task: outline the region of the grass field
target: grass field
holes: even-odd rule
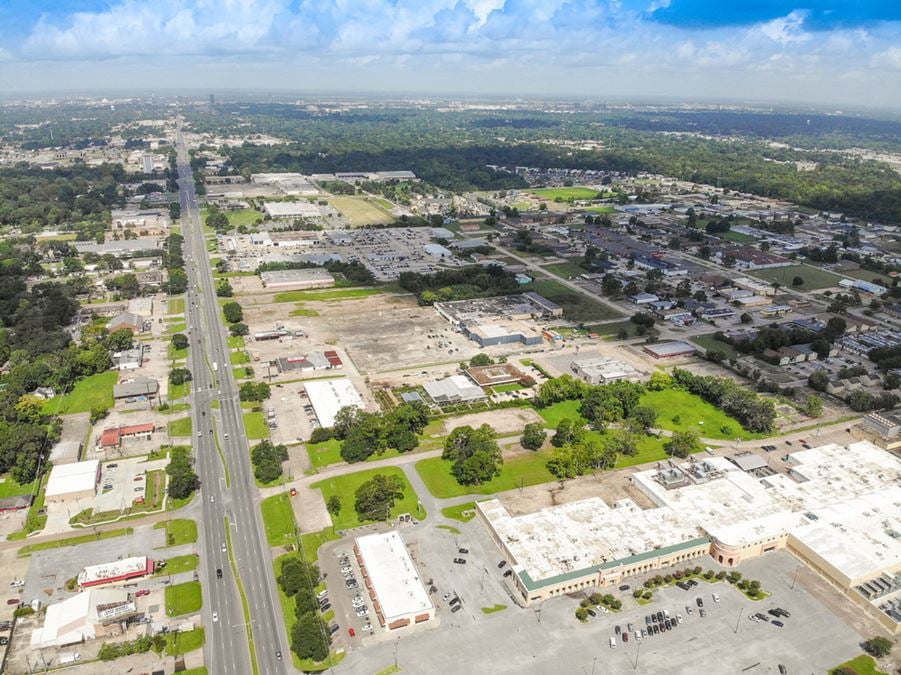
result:
[[[168,633],[166,636],[166,653],[170,656],[181,655],[193,651],[202,647],[205,641],[204,629],[201,627],[196,627],[190,631]]]
[[[732,346],[724,342],[718,341],[713,338],[713,333],[703,335],[690,337],[692,341],[708,350],[718,350],[724,352],[729,359],[738,358],[740,355]]]
[[[181,384],[168,384],[168,400],[172,401],[184,398],[190,393],[190,382],[185,382]]]
[[[372,288],[348,288],[342,289],[316,291],[288,291],[276,294],[274,298],[274,302],[302,302],[333,301],[349,299],[356,299],[382,293],[382,289]]]
[[[295,522],[289,495],[284,493],[265,498],[261,503],[261,509],[268,543],[271,547],[284,546],[294,543],[294,536]]]
[[[327,542],[336,540],[341,537],[334,532],[333,528],[326,528],[317,532],[305,533],[301,535],[301,547],[304,553],[304,557],[306,561],[315,562],[318,558],[318,551],[321,546]]]
[[[117,383],[118,371],[106,371],[83,378],[77,381],[72,391],[62,396],[55,397],[47,401],[42,408],[45,413],[57,414],[61,415],[84,412],[88,412],[93,408],[112,408],[114,403],[113,398],[113,387]]]
[[[835,287],[843,277],[814,267],[803,265],[790,265],[792,266],[767,269],[753,270],[747,272],[751,275],[769,282],[779,282],[783,287],[806,291]],[[795,276],[801,277],[805,283],[799,286],[793,286],[793,280]]]
[[[172,297],[167,299],[167,314],[174,315],[183,315],[185,310],[185,300],[181,297]]]
[[[133,528],[122,528],[122,529],[103,531],[96,534],[88,534],[77,537],[43,542],[22,547],[19,551],[18,556],[23,557],[29,555],[34,552],[44,550],[67,547],[99,540],[134,534]]]
[[[587,271],[578,264],[578,259],[574,259],[566,262],[544,265],[543,268],[552,273],[565,278],[576,277],[586,272]]]
[[[253,440],[265,439],[269,437],[269,430],[264,416],[262,412],[249,412],[244,414],[244,421],[247,438]]]
[[[561,187],[557,188],[545,188],[529,190],[530,193],[540,198],[553,201],[558,199],[569,202],[577,200],[591,200],[597,198],[598,191],[590,188],[582,187]]]
[[[0,480],[0,498],[30,494],[34,492],[36,485],[36,480],[22,485],[18,484],[11,476],[7,475]]]
[[[166,566],[155,571],[154,576],[173,575],[194,570],[198,567],[199,557],[195,554],[189,554],[166,559]]]
[[[570,418],[583,424],[588,422],[579,414],[579,409],[581,405],[581,401],[577,400],[566,400],[554,404],[545,408],[537,409],[538,414],[545,420],[545,426],[552,429],[556,427],[563,418]]]
[[[889,675],[883,671],[878,670],[876,662],[873,658],[866,654],[862,654],[852,659],[829,671],[830,673],[834,673],[841,668],[846,668],[850,669],[858,675]]]
[[[737,243],[746,243],[756,241],[756,237],[739,232],[733,231],[731,230],[719,236],[726,240]]]
[[[390,211],[395,206],[391,202],[386,199],[382,198],[369,198],[369,201],[377,206]]]
[[[192,432],[192,421],[190,417],[186,417],[176,420],[170,421],[168,425],[168,431],[170,436],[177,437],[190,437]]]
[[[614,340],[618,339],[619,332],[623,330],[627,331],[629,337],[636,337],[638,325],[628,320],[618,321],[609,323],[592,325],[587,326],[588,332],[594,332],[601,336],[607,340]]]
[[[164,333],[170,335],[177,333],[183,333],[186,331],[187,327],[186,323],[182,322],[171,322],[165,329]]]
[[[331,439],[327,441],[315,444],[307,444],[307,451],[313,467],[317,468],[342,461],[340,450],[341,441],[337,439]]]
[[[230,211],[225,211],[226,214],[232,227],[238,227],[242,225],[247,226],[254,225],[258,220],[262,220],[264,214],[254,209],[240,209],[238,210]]]
[[[492,494],[525,486],[534,485],[557,480],[546,468],[546,463],[552,454],[548,451],[537,451],[505,460],[500,475],[487,483],[471,486],[459,485],[451,473],[452,463],[439,457],[425,459],[416,463],[415,467],[432,495],[440,499],[455,497],[470,494]]]
[[[474,518],[475,514],[474,510],[475,506],[475,502],[469,502],[444,508],[440,511],[444,517],[463,522],[468,522]],[[465,516],[464,512],[468,512]]]
[[[229,336],[227,339],[228,348],[233,349],[243,349],[245,346],[245,341],[243,336]]]
[[[532,289],[549,300],[563,307],[564,317],[572,321],[581,322],[589,322],[620,318],[622,314],[595,301],[588,297],[566,287],[556,281],[544,279],[535,281],[531,285]]]
[[[166,547],[172,547],[196,542],[198,534],[196,522],[192,520],[182,519],[175,519],[157,523],[153,529],[162,529],[166,530]]]
[[[198,611],[202,608],[202,595],[200,582],[196,581],[187,582],[166,587],[165,592],[165,598],[166,612],[168,616],[178,616]]]
[[[403,498],[397,501],[391,511],[391,517],[404,513],[410,513],[420,520],[426,518],[426,513],[418,504],[418,497],[401,469],[394,467],[365,470],[332,478],[314,483],[311,487],[321,490],[323,497],[326,501],[333,495],[337,495],[341,501],[341,509],[337,516],[332,516],[333,526],[337,529],[349,529],[363,524],[359,518],[354,507],[355,493],[359,486],[377,474],[396,476],[403,482]]]
[[[250,359],[248,355],[245,351],[241,350],[235,350],[230,353],[230,363],[233,365],[241,365],[249,363]]]
[[[859,269],[857,270],[843,272],[843,275],[869,282],[874,282],[874,280],[880,280],[890,286],[893,283],[894,279],[888,275],[877,272],[864,269]]]
[[[360,198],[348,196],[334,196],[327,199],[329,203],[344,215],[353,227],[360,227],[377,224],[389,223],[393,222],[394,218],[369,202],[364,198]]]
[[[319,316],[319,312],[316,310],[306,308],[302,306],[298,307],[290,312],[290,316],[313,317]]]
[[[584,209],[586,212],[598,214],[607,214],[615,212],[615,207],[612,205],[603,205],[599,206],[594,206],[588,207]]]
[[[672,431],[695,430],[701,437],[726,440],[738,438],[745,440],[764,437],[766,434],[756,434],[746,431],[739,422],[697,396],[686,391],[674,389],[665,389],[658,391],[648,391],[641,396],[640,404],[654,408],[658,413],[656,427]]]

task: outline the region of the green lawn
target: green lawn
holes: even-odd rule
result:
[[[243,336],[228,336],[227,341],[228,347],[232,349],[243,349],[245,346],[245,341]]]
[[[331,301],[360,298],[382,293],[382,289],[374,288],[345,288],[343,289],[317,291],[288,291],[276,294],[274,298],[274,302],[298,302]]]
[[[513,382],[492,387],[491,389],[496,393],[505,393],[522,390],[525,386],[517,382]]]
[[[168,656],[182,655],[200,648],[203,646],[205,639],[204,629],[201,627],[197,627],[192,631],[168,633],[166,636],[166,652]]]
[[[175,519],[157,523],[153,529],[162,529],[166,530],[166,547],[172,547],[184,544],[193,543],[197,541],[197,526],[195,521],[184,519]]]
[[[122,529],[103,531],[95,535],[93,533],[80,536],[38,543],[26,546],[20,549],[18,555],[22,557],[29,555],[34,552],[49,549],[67,547],[99,540],[134,534],[133,528],[120,528]]]
[[[894,280],[892,277],[882,273],[861,268],[861,269],[843,272],[844,275],[857,279],[875,283],[879,279],[890,287]]]
[[[462,522],[468,522],[475,517],[475,502],[469,502],[449,507],[446,507],[441,510],[442,515],[448,518]],[[469,512],[465,516],[463,512]]]
[[[262,412],[248,412],[244,414],[244,423],[248,440],[255,440],[265,439],[269,437],[269,430],[264,416]]]
[[[580,415],[579,410],[582,401],[576,400],[566,400],[551,405],[545,408],[537,409],[538,414],[544,419],[546,428],[555,429],[561,420],[565,418],[569,418],[586,424],[588,422]]]
[[[304,557],[307,561],[314,562],[318,559],[318,550],[323,544],[340,539],[340,536],[335,532],[333,528],[326,528],[317,532],[305,533],[301,535],[301,547],[303,551]]]
[[[552,273],[565,278],[576,277],[586,272],[586,270],[579,265],[577,259],[564,262],[545,265],[542,268]]]
[[[190,581],[180,584],[167,586],[165,590],[165,598],[166,612],[168,616],[178,616],[198,611],[202,608],[202,595],[200,582],[196,581]]]
[[[104,371],[78,380],[71,392],[46,401],[42,410],[46,413],[62,415],[89,411],[94,408],[112,408],[114,404],[113,397],[113,388],[118,379],[118,371]]]
[[[197,554],[188,554],[190,555],[177,556],[166,559],[166,566],[156,571],[154,576],[174,575],[180,573],[192,571],[197,568],[199,560]]]
[[[172,297],[167,299],[167,314],[172,315],[183,315],[185,311],[185,301],[183,297]]]
[[[562,201],[591,200],[598,198],[598,191],[592,188],[580,187],[561,187],[557,188],[542,188],[529,190],[530,193],[542,199],[552,200],[561,199]]]
[[[370,198],[369,201],[373,203],[382,208],[390,211],[394,208],[394,204],[387,200],[383,198]]]
[[[889,675],[883,671],[877,669],[877,663],[870,655],[862,654],[854,658],[829,671],[830,673],[834,673],[841,668],[849,668],[859,675]]]
[[[719,236],[726,240],[737,243],[745,243],[757,241],[756,237],[739,232],[731,231],[731,230]]]
[[[648,391],[642,395],[640,403],[654,408],[658,413],[656,427],[673,431],[695,430],[702,437],[726,440],[738,438],[745,440],[765,437],[767,434],[754,434],[743,429],[739,422],[697,396],[683,390],[666,389],[658,391]]]
[[[225,211],[231,226],[236,228],[242,225],[247,226],[254,225],[258,221],[263,219],[264,214],[253,209],[241,209],[237,210],[231,210]]]
[[[333,495],[337,495],[341,501],[341,511],[332,518],[334,528],[346,530],[362,524],[354,507],[355,493],[359,486],[377,474],[396,476],[402,480],[404,486],[402,499],[396,502],[391,511],[391,517],[404,513],[410,513],[419,520],[423,520],[426,516],[425,511],[418,506],[418,497],[406,478],[402,470],[396,467],[388,467],[380,469],[371,469],[335,477],[314,483],[311,487],[321,489],[323,497],[326,501]]]
[[[738,358],[742,355],[735,350],[732,346],[724,342],[715,340],[712,333],[691,337],[691,341],[703,347],[707,350],[716,350],[721,351],[726,354],[726,359]]]
[[[843,277],[821,269],[810,266],[797,264],[785,267],[755,270],[750,270],[748,274],[767,281],[780,283],[783,287],[806,291],[835,287]],[[795,276],[801,277],[805,283],[799,286],[793,286],[793,280]]]
[[[481,609],[482,613],[487,615],[505,610],[507,607],[507,605],[501,604],[496,604],[489,607],[482,607]]]
[[[628,320],[619,321],[608,323],[592,325],[587,326],[587,332],[591,333],[595,333],[606,339],[619,339],[619,335],[620,331],[624,330],[628,333],[628,337],[636,337],[638,325]]]
[[[458,484],[451,472],[452,463],[439,457],[425,459],[416,463],[415,467],[432,495],[440,499],[450,498],[470,494],[491,494],[557,480],[547,469],[546,464],[551,455],[550,451],[537,451],[505,460],[499,476],[486,483],[479,485],[467,486]]]
[[[282,493],[264,499],[261,503],[261,509],[268,542],[270,546],[285,546],[294,543],[294,534],[295,522],[289,495]]]
[[[584,210],[589,213],[600,214],[609,214],[615,212],[615,207],[612,205],[602,205],[598,206],[593,206],[585,208]]]
[[[168,358],[174,361],[179,360],[183,360],[187,358],[187,354],[188,348],[179,349],[175,349],[171,343],[168,347]]]
[[[184,398],[190,394],[190,382],[185,382],[181,384],[173,384],[169,383],[168,388],[168,400],[172,401]]]
[[[620,318],[622,314],[582,294],[570,289],[555,281],[546,279],[534,281],[530,286],[534,291],[562,307],[565,318],[578,322],[589,322]]]
[[[290,316],[311,317],[316,317],[320,315],[318,311],[311,309],[306,308],[302,306],[298,306],[298,307],[290,312]]]
[[[313,467],[317,468],[343,461],[340,454],[341,441],[337,439],[330,439],[330,440],[315,444],[307,444],[306,448]]]
[[[240,350],[230,352],[230,363],[233,365],[241,365],[249,363],[250,359],[248,355],[244,350]]]
[[[329,203],[339,211],[349,220],[352,227],[360,227],[377,224],[382,224],[394,222],[394,217],[386,213],[381,209],[368,202],[365,198],[350,196],[333,196],[328,199]]]
[[[168,427],[169,435],[175,437],[190,437],[192,432],[192,421],[190,417],[185,417],[180,419],[171,421],[169,422]]]
[[[35,491],[36,481],[29,482],[23,485],[18,484],[11,476],[7,475],[0,480],[0,498],[22,495],[31,494]]]
[[[186,331],[187,327],[186,323],[182,322],[171,322],[167,327],[163,333],[171,335],[177,333],[183,333]]]

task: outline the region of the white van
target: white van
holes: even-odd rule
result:
[[[611,636],[609,639],[609,642],[610,648],[615,648],[616,646],[616,638]]]

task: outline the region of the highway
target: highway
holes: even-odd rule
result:
[[[258,506],[259,495],[251,469],[241,407],[231,368],[226,330],[221,315],[194,190],[193,177],[179,119],[177,141],[181,216],[188,287],[185,314],[190,344],[188,366],[192,374],[192,420],[196,470],[200,478],[202,519],[199,524],[200,578],[203,588],[203,622],[207,632],[203,658],[210,674],[249,675],[252,671],[248,631],[253,640],[259,672],[265,675],[285,672],[290,655],[272,570],[271,557]],[[228,555],[225,519],[229,521],[231,550],[249,604],[250,622],[245,617],[237,584]]]

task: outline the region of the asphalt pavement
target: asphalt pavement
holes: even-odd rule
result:
[[[204,661],[210,673],[245,675],[252,672],[248,633],[252,636],[259,670],[265,675],[285,672],[290,655],[272,570],[271,557],[257,506],[259,495],[250,466],[249,451],[237,389],[231,369],[226,329],[223,324],[195,194],[189,158],[179,125],[177,149],[185,266],[188,277],[185,314],[190,345],[188,364],[192,374],[193,419],[195,462],[201,485],[201,515],[199,543],[201,557],[200,578],[203,586],[204,620],[207,638],[204,650]],[[248,600],[250,619],[248,626],[229,558],[225,529],[227,517],[230,530],[232,553]],[[219,400],[218,410],[212,407],[213,400]],[[217,570],[222,570],[222,579],[218,578]]]

